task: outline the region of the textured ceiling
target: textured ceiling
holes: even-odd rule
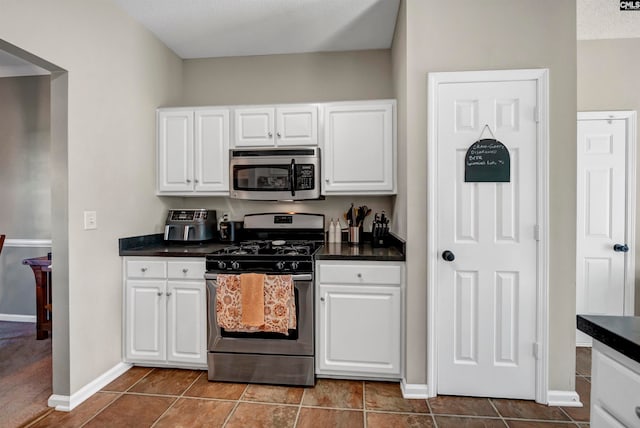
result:
[[[604,39],[631,38],[636,38],[640,37],[640,11],[620,11],[620,4],[619,0],[577,0],[576,4],[577,20],[577,40]]]
[[[152,32],[181,58],[197,58],[295,53],[390,48],[400,0],[164,0],[113,0]]]

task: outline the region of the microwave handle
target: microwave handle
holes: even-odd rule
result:
[[[296,186],[296,174],[295,159],[292,159],[290,165],[289,176],[291,192],[292,196],[295,196]]]

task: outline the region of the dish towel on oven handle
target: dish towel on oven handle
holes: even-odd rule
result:
[[[257,326],[250,326],[242,323],[242,304],[240,280],[240,275],[230,274],[219,274],[217,278],[216,299],[216,319],[219,327],[231,332],[273,332],[288,335],[289,329],[297,329],[294,287],[291,275],[264,275],[264,324]]]
[[[240,274],[240,282],[241,310],[242,316],[241,320],[243,325],[254,327],[259,327],[265,324],[265,301],[264,296],[265,275],[254,273]]]

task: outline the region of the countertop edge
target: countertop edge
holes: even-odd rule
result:
[[[618,332],[612,330],[597,323],[596,320],[589,319],[589,316],[577,315],[577,328],[594,339],[608,346],[618,352],[639,363],[640,363],[640,341],[636,342],[628,338],[623,336]],[[615,317],[618,318],[625,318],[623,317]]]

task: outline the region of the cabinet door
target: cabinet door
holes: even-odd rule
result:
[[[225,109],[213,109],[211,110],[196,110],[195,116],[195,191],[200,192],[214,192],[222,194],[228,194],[229,190],[229,111]]]
[[[325,114],[324,158],[323,162],[325,194],[395,194],[395,138],[393,102],[376,104],[367,103],[359,104],[326,106]]]
[[[275,110],[272,108],[253,108],[249,109],[235,109],[235,147],[260,146],[275,146],[274,133],[274,114]]]
[[[166,284],[164,280],[128,280],[126,284],[126,292],[125,355],[126,359],[130,361],[136,360],[149,361],[165,361],[166,333],[165,329],[166,321],[166,307],[165,292]]]
[[[400,312],[401,308],[400,287],[374,286],[342,286],[321,284],[319,288],[319,331],[318,372],[353,374],[358,375],[363,373],[394,376],[400,376],[401,334]]]
[[[182,362],[206,365],[206,318],[205,281],[167,281],[167,304],[168,308],[167,319],[167,360],[171,362]]]
[[[158,192],[192,191],[194,187],[193,178],[193,111],[177,110],[175,111],[160,111],[157,118],[158,126]]]
[[[276,145],[281,146],[318,145],[318,129],[317,106],[298,106],[287,108],[278,108],[276,112]]]

